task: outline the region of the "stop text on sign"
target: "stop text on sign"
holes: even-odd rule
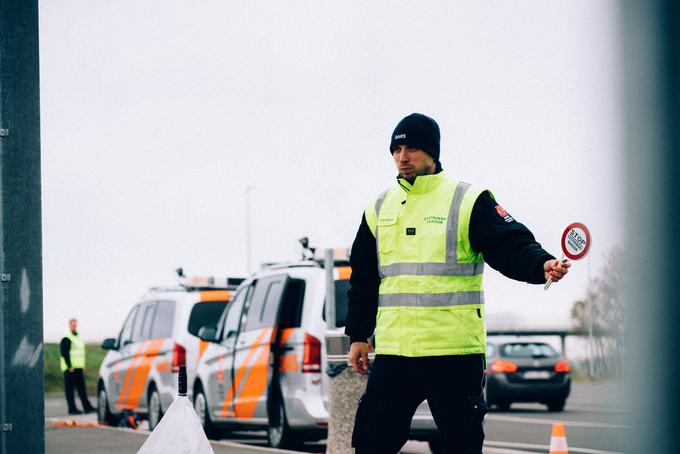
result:
[[[589,249],[591,240],[589,231],[585,225],[581,223],[571,223],[565,230],[562,237],[562,248],[565,256],[572,260],[580,260],[586,255]]]

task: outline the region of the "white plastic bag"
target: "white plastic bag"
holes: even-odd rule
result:
[[[184,396],[179,396],[173,402],[160,422],[149,436],[138,452],[138,454],[215,454],[201,425],[200,420],[189,400]]]

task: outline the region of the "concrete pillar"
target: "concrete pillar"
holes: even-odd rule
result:
[[[326,346],[327,370],[329,377],[329,421],[327,447],[326,454],[352,454],[351,439],[356,411],[358,402],[366,387],[367,376],[358,375],[348,366],[347,359],[349,351],[349,339],[342,331],[336,327],[335,301],[334,260],[333,249],[327,249],[325,255],[326,287],[326,297],[325,314],[327,325],[325,341]]]
[[[680,388],[677,381],[680,365],[679,345],[680,295],[675,272],[680,254],[678,227],[680,223],[680,53],[680,2],[672,0],[622,1],[621,48],[624,57],[625,125],[626,177],[624,181],[627,236],[627,265],[624,297],[627,304],[626,361],[627,385],[632,407],[627,451],[633,454],[678,452],[680,441],[678,404],[680,400]]]
[[[344,369],[341,373],[331,379],[330,395],[329,430],[326,454],[353,454],[354,450],[351,446],[351,439],[358,402],[366,387],[367,377],[357,374],[349,367]]]
[[[24,452],[44,453],[44,416],[42,292],[41,231],[41,198],[39,104],[38,2],[34,0],[1,0],[0,5],[0,453],[5,454]]]

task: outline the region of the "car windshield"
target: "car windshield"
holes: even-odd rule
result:
[[[501,346],[500,351],[501,356],[512,358],[549,358],[557,355],[556,351],[548,344],[540,343],[509,343]]]

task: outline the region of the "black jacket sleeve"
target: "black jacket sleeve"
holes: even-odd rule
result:
[[[65,337],[61,339],[60,346],[60,353],[61,355],[64,359],[68,369],[72,367],[70,359],[70,354],[71,342],[69,338]]]
[[[351,250],[350,260],[352,271],[350,279],[350,289],[348,293],[348,310],[345,329],[345,333],[349,336],[351,342],[359,341],[364,342],[372,335],[375,328],[378,303],[378,291],[380,283],[380,278],[378,272],[378,262],[375,238],[370,230],[364,215]]]
[[[482,253],[486,263],[509,278],[534,284],[546,283],[543,268],[544,262],[555,258],[545,251],[535,239],[532,233],[522,224],[518,222],[508,213],[504,211],[488,192],[484,192],[478,198],[473,208],[470,221],[470,239],[473,250]]]

